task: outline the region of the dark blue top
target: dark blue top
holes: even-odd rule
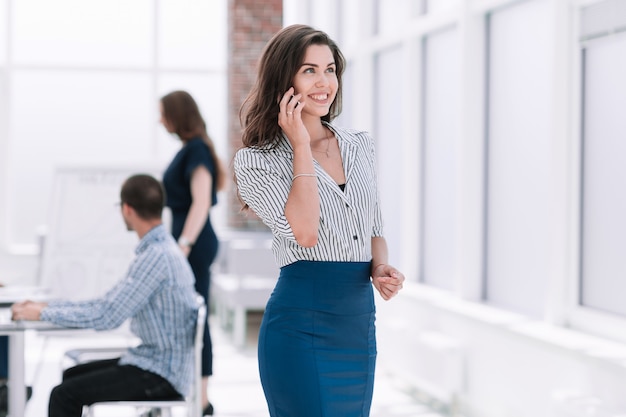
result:
[[[212,157],[208,146],[201,137],[190,139],[175,156],[163,176],[163,183],[166,193],[166,205],[171,209],[172,217],[171,233],[176,240],[180,237],[192,202],[191,187],[191,177],[194,170],[200,166],[205,166],[214,180],[211,192],[212,206],[217,203],[216,181],[217,167],[216,161]],[[195,290],[208,301],[210,282],[210,267],[217,254],[219,246],[219,241],[212,226],[210,214],[191,249],[188,259],[195,277]],[[212,374],[212,345],[208,325],[205,323],[202,357],[202,376],[208,376]]]
[[[214,206],[217,202],[217,194],[215,180],[217,171],[215,162],[212,157],[208,146],[199,136],[188,141],[176,155],[165,172],[163,178],[163,183],[166,193],[166,205],[174,211],[188,211],[192,202],[192,198],[190,185],[192,172],[199,166],[203,165],[207,168],[214,181],[213,182],[211,201]]]

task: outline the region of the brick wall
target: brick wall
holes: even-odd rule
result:
[[[241,126],[239,118],[239,109],[251,88],[256,76],[256,63],[266,43],[276,32],[282,28],[282,0],[229,0],[228,7],[228,108],[229,161],[231,161],[235,151],[241,147]],[[231,187],[228,203],[228,227],[239,230],[267,230],[253,213],[241,211],[242,204],[237,197],[235,187]]]

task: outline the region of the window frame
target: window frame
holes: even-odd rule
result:
[[[582,297],[583,271],[582,266],[583,258],[584,186],[584,135],[585,81],[586,50],[595,44],[609,40],[614,36],[626,37],[626,33],[620,33],[587,40],[579,40],[578,36],[574,43],[574,70],[573,79],[575,83],[573,104],[576,110],[573,114],[572,121],[572,131],[576,133],[577,140],[572,143],[573,164],[570,173],[575,180],[571,190],[575,204],[573,204],[573,220],[570,226],[574,232],[570,250],[571,278],[568,282],[566,315],[569,326],[575,329],[622,342],[626,342],[626,316],[604,311],[582,304]],[[580,22],[582,7],[576,9],[576,21]],[[599,3],[595,1],[586,4]],[[576,34],[580,33],[578,26]]]

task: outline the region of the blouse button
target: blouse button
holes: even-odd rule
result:
[[[358,240],[358,236],[357,235],[353,235],[353,239],[356,240]]]

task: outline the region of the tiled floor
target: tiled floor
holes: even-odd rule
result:
[[[255,345],[258,328],[258,317],[251,316],[248,337],[248,345],[244,348],[237,348],[230,341],[230,336],[216,325],[211,328],[214,342],[215,373],[210,382],[209,393],[215,408],[215,417],[269,417],[258,375]],[[107,344],[116,345],[124,339],[99,336],[79,337],[45,337],[35,333],[27,335],[27,372],[26,379],[34,386],[33,395],[27,407],[26,417],[42,417],[47,415],[47,405],[50,389],[60,381],[63,353],[69,349],[79,346],[102,346]],[[371,417],[442,417],[414,401],[384,370],[378,368]],[[110,416],[123,417],[118,410]]]

